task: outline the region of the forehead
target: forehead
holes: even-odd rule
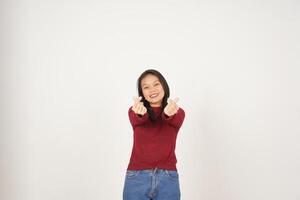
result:
[[[158,77],[154,76],[156,75],[149,74],[147,75],[141,80],[141,84],[143,85],[147,84],[151,84],[155,82],[159,81]]]

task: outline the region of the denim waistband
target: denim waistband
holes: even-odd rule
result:
[[[149,169],[138,170],[134,170],[134,171],[138,171],[148,173],[158,173],[172,171],[176,171],[178,170],[173,170],[161,169],[157,167]]]

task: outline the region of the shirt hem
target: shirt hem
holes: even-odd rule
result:
[[[177,171],[176,165],[163,165],[157,164],[159,165],[141,165],[129,164],[127,168],[127,170],[143,170],[152,169],[156,168],[156,167],[160,169],[171,170],[175,170]]]

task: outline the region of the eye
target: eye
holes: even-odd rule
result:
[[[144,87],[143,89],[148,89],[150,87],[146,86],[148,87]]]
[[[156,83],[155,86],[160,85],[160,83]]]

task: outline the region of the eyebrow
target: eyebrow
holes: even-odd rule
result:
[[[143,85],[142,83],[142,86],[149,85],[148,83],[144,83]],[[157,82],[161,82],[158,80],[157,80],[153,82],[153,84]]]

